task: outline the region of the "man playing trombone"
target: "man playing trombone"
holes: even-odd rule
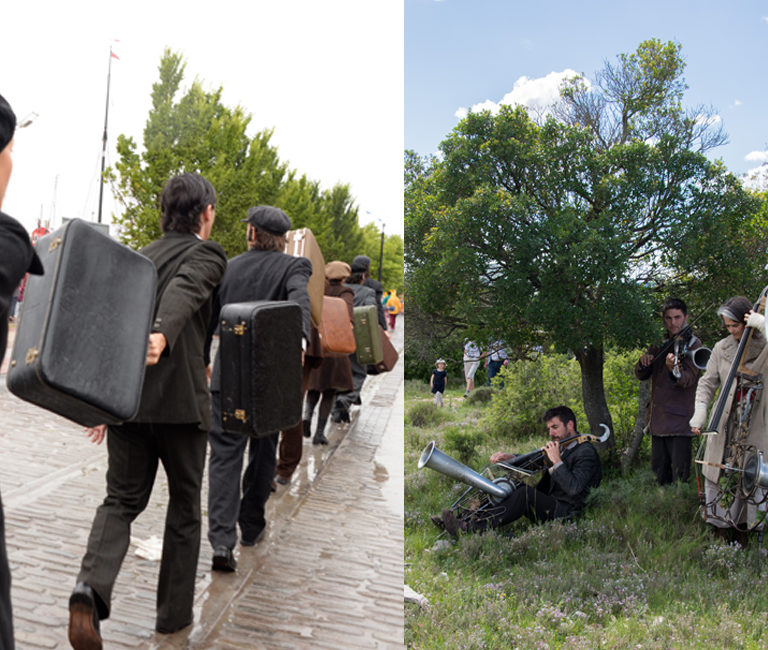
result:
[[[435,524],[446,529],[455,538],[460,531],[471,532],[500,527],[525,516],[534,522],[577,516],[582,510],[587,495],[590,489],[599,485],[602,477],[600,459],[593,444],[579,444],[575,415],[570,408],[563,406],[548,409],[543,417],[551,440],[541,450],[551,466],[543,472],[542,478],[535,487],[521,482],[488,516],[459,520],[449,508],[443,509],[442,518],[432,518]],[[515,459],[515,454],[496,452],[490,458],[492,463],[502,463]]]
[[[651,429],[651,467],[660,485],[670,484],[675,480],[687,481],[690,474],[692,433],[689,421],[694,411],[694,402],[700,371],[694,363],[691,353],[700,348],[702,344],[692,333],[688,325],[687,306],[683,300],[669,297],[662,306],[662,316],[666,334],[664,342],[658,346],[651,346],[640,358],[635,367],[635,375],[640,380],[651,379],[651,395],[646,430]]]

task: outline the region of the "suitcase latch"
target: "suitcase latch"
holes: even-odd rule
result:
[[[33,363],[39,354],[39,348],[33,347],[27,351],[25,359],[26,365]]]
[[[55,237],[51,242],[49,248],[49,252],[53,251],[54,250],[60,246],[62,242],[62,238],[60,237]]]
[[[244,335],[247,329],[246,321],[242,321],[230,328],[223,327],[223,331],[232,331],[235,335],[240,336]],[[223,326],[227,321],[222,321]]]
[[[244,424],[247,420],[246,411],[243,409],[236,409],[234,413],[235,418],[243,422]]]

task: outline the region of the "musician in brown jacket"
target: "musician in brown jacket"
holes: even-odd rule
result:
[[[651,435],[651,465],[660,486],[678,480],[686,482],[690,476],[692,431],[689,422],[694,410],[694,399],[700,372],[689,358],[683,354],[685,348],[692,351],[701,347],[701,342],[688,331],[688,337],[682,337],[678,344],[677,364],[672,345],[667,354],[659,354],[660,349],[686,328],[688,321],[687,306],[683,300],[671,297],[662,305],[662,315],[666,334],[665,341],[659,346],[651,346],[635,365],[635,376],[641,380],[651,379],[650,413],[648,423]]]

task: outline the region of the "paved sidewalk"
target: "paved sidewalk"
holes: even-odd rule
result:
[[[174,635],[154,634],[155,591],[167,489],[162,469],[148,508],[134,523],[130,548],[114,590],[113,616],[101,625],[105,648],[392,648],[403,647],[403,516],[402,483],[403,393],[402,359],[395,371],[368,379],[363,390],[363,407],[353,410],[352,425],[335,425],[329,430],[329,447],[314,446],[305,439],[303,460],[290,486],[280,487],[268,503],[268,536],[254,548],[240,548],[237,574],[212,573],[206,521],[197,576],[195,625]],[[1,450],[0,483],[6,518],[6,537],[12,570],[15,631],[18,649],[67,648],[68,602],[95,510],[104,496],[106,447],[90,445],[79,426],[15,398],[6,389],[4,375],[0,375]],[[403,321],[400,317],[393,341],[403,357]],[[204,514],[207,501],[207,477],[203,494]]]

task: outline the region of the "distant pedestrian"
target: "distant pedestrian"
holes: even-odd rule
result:
[[[487,386],[491,386],[492,380],[500,371],[502,367],[508,366],[508,359],[506,345],[502,340],[495,340],[489,347],[485,363],[487,370]],[[503,381],[501,385],[503,388]]]
[[[369,257],[365,255],[358,255],[353,260],[351,267],[354,273],[362,271],[364,279],[362,284],[366,287],[371,288],[374,292],[376,308],[379,325],[387,332],[387,325],[384,307],[382,303],[383,299],[383,288],[381,283],[370,277],[370,265],[371,261]]]
[[[323,357],[322,363],[310,371],[303,422],[304,437],[311,437],[311,423],[313,414],[318,402],[320,403],[316,429],[312,440],[312,444],[329,444],[324,432],[337,393],[350,391],[354,389],[353,379],[349,356],[333,357]],[[326,281],[325,295],[344,300],[348,308],[350,322],[353,322],[354,293],[352,288],[342,283],[351,273],[350,266],[342,261],[332,261],[325,266]]]
[[[353,381],[353,390],[338,393],[333,406],[331,417],[333,422],[350,422],[350,416],[349,411],[352,405],[361,405],[361,393],[362,387],[367,377],[367,367],[359,363],[356,353],[352,353],[349,358]],[[359,256],[352,262],[350,274],[344,282],[344,286],[350,287],[354,293],[353,300],[353,306],[358,307],[378,304],[374,290],[365,284],[366,276],[366,262],[363,256]],[[386,329],[386,323],[382,326]]]
[[[397,314],[401,312],[401,303],[395,290],[391,290],[385,304],[385,309],[390,329],[394,331],[395,327],[396,319]]]
[[[432,372],[430,380],[430,388],[435,397],[434,405],[442,407],[443,405],[443,397],[447,384],[447,378],[446,363],[444,359],[440,358],[435,363],[436,368]]]
[[[471,391],[473,391],[475,386],[474,379],[475,374],[479,366],[481,355],[481,350],[475,341],[465,340],[463,356],[465,381],[466,381],[466,388],[464,397],[468,397]]]

